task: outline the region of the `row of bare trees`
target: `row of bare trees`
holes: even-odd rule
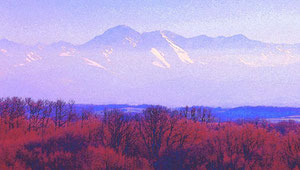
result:
[[[38,100],[36,101],[31,98],[26,98],[24,99],[16,97],[10,98],[0,98],[0,116],[5,119],[5,123],[9,124],[9,128],[14,128],[14,126],[19,126],[19,121],[23,119],[29,119],[29,124],[28,129],[31,130],[43,129],[48,125],[50,118],[54,123],[56,127],[61,127],[66,125],[68,126],[70,122],[73,122],[80,119],[83,127],[83,122],[89,118],[90,116],[94,114],[91,108],[78,110],[75,106],[75,102],[72,100],[68,102],[61,100],[54,101],[44,100]],[[214,122],[214,117],[210,109],[203,107],[195,108],[197,107],[191,107],[193,108],[186,107],[183,109],[171,111],[163,107],[158,107],[160,108],[156,112],[165,112],[170,115],[191,119],[197,122]],[[161,119],[160,122],[167,118],[157,115],[153,109],[150,114],[149,109],[144,111],[144,119],[146,120]],[[110,122],[112,120],[106,120],[111,118],[107,116],[107,109],[103,112],[105,123],[106,121]],[[119,120],[113,119],[115,121],[124,121],[124,115],[115,115],[115,117],[119,117]],[[158,123],[157,121],[152,123]]]
[[[45,100],[36,100],[36,101],[31,98],[27,98],[23,99],[23,98],[14,97],[10,98],[0,98],[0,115],[5,124],[9,124],[9,130],[19,126],[21,121],[25,119],[29,121],[28,126],[28,131],[34,130],[43,129],[47,127],[51,120],[54,124],[56,128],[64,126],[68,126],[70,123],[81,119],[82,121],[87,120],[89,115],[92,113],[91,109],[81,109],[80,112],[76,109],[75,104],[73,100],[66,102],[62,100],[53,101]]]

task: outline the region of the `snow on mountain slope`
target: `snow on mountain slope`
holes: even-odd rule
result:
[[[7,50],[5,49],[0,49],[1,53],[5,54],[6,52],[7,54]]]
[[[82,57],[82,58],[88,65],[100,68],[106,70],[107,70],[105,67],[98,63],[90,59]]]
[[[169,68],[172,66],[165,60],[164,55],[165,54],[160,53],[157,49],[153,48],[151,49],[151,53],[157,57],[161,63],[160,63],[156,61],[153,62],[154,65],[164,68]],[[162,63],[163,65],[160,64]]]
[[[107,48],[109,49],[104,49],[102,53],[105,57],[108,62],[110,62],[111,61],[110,56],[113,52],[113,48]]]
[[[30,51],[32,52],[27,53],[26,57],[27,55],[26,61],[29,62],[38,61],[36,60],[41,60],[42,58],[39,54],[35,54],[37,53]]]
[[[185,63],[193,64],[194,62],[190,57],[187,52],[178,46],[170,40],[167,36],[162,33],[161,32],[162,37],[169,43],[170,43],[170,45],[174,50],[181,61]]]
[[[64,57],[70,56],[74,56],[76,52],[76,49],[74,48],[70,48],[68,49],[64,46],[60,47],[62,48],[62,50],[60,54],[58,55],[61,56],[66,56]]]

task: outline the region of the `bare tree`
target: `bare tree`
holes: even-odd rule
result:
[[[84,121],[89,119],[93,114],[93,109],[91,108],[83,108],[81,111],[81,116],[80,114],[81,122],[81,128],[83,128],[84,122]]]
[[[154,164],[159,158],[159,153],[162,145],[162,141],[165,136],[167,131],[170,129],[169,118],[168,113],[169,115],[169,110],[164,107],[160,106],[153,106],[148,108],[144,111],[143,116],[139,122],[138,130],[141,137],[144,145],[147,152],[148,157],[152,160],[152,164]]]
[[[61,100],[57,100],[54,104],[55,117],[54,118],[55,127],[60,127],[64,126],[64,125],[66,122],[67,110],[67,106],[66,102],[65,102]]]
[[[68,111],[67,112],[67,123],[69,127],[70,122],[75,121],[77,118],[77,114],[75,108],[75,102],[76,101],[72,100],[68,102],[67,107]]]
[[[216,119],[215,118],[213,114],[212,113],[211,109],[203,107],[201,107],[197,109],[197,114],[198,120],[196,119],[198,121],[207,123],[212,122]]]
[[[55,102],[50,101],[46,100],[44,100],[44,108],[42,112],[41,121],[41,126],[43,133],[44,131],[44,129],[48,127],[49,121],[51,117],[52,112],[53,113]]]
[[[105,121],[103,121],[106,126],[107,133],[105,137],[108,141],[107,142],[108,146],[112,148],[116,151],[118,152],[121,145],[121,144],[125,142],[125,139],[126,135],[129,135],[129,124],[124,113],[119,110],[115,109],[114,110],[108,111],[106,113]]]
[[[28,129],[30,132],[33,128],[33,130],[37,130],[41,127],[41,123],[42,119],[41,118],[43,109],[45,108],[44,101],[40,100],[39,100],[36,102],[30,98],[26,98],[25,100],[27,107],[27,108],[29,115],[29,122]]]
[[[4,123],[9,125],[9,129],[12,129],[16,127],[18,128],[20,124],[20,120],[23,119],[25,119],[25,105],[26,105],[24,100],[20,98],[16,97],[11,97],[13,98],[0,99],[2,100],[0,108],[0,114],[3,119],[4,119]]]

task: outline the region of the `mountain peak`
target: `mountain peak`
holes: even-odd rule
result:
[[[9,39],[3,38],[1,40],[0,38],[0,42],[13,42],[8,40]]]
[[[236,34],[238,35],[234,35],[230,37],[227,38],[236,39],[245,40],[249,40],[247,37],[242,34]]]
[[[113,27],[104,32],[103,35],[110,34],[125,34],[132,33],[136,34],[137,33],[139,34],[137,31],[128,26],[124,25],[119,25],[114,27]]]
[[[118,25],[109,29],[129,29],[134,30],[132,28],[126,25]]]
[[[180,35],[173,32],[166,30],[161,31],[159,32],[162,33],[166,35],[171,38],[184,38],[184,37]]]
[[[67,47],[71,47],[74,46],[74,45],[68,42],[64,41],[60,40],[62,41],[60,41],[50,44],[50,46],[55,47],[59,47],[59,48],[63,46]]]
[[[189,38],[190,39],[201,39],[206,40],[213,39],[213,38],[206,35],[200,35],[198,36],[197,36]]]
[[[175,33],[167,30],[163,30],[159,32],[166,34],[170,34],[178,36],[179,35]]]
[[[1,39],[0,40],[0,44],[2,45],[6,45],[10,46],[15,45],[23,45],[18,43],[17,43],[13,41],[11,41],[5,38]]]
[[[120,25],[113,27],[104,32],[103,34],[95,37],[95,38],[88,42],[83,45],[94,46],[98,46],[102,44],[109,45],[115,44],[116,43],[123,44],[124,39],[127,41],[131,41],[128,43],[135,41],[135,42],[139,40],[141,34],[130,27],[125,25]]]

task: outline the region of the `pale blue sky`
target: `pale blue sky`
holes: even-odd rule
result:
[[[6,38],[13,41],[29,44],[34,44],[38,42],[49,43],[62,40],[77,44],[83,43],[102,33],[109,28],[118,25],[127,25],[140,32],[158,30],[169,30],[187,37],[205,34],[209,36],[217,36],[221,35],[228,36],[236,34],[243,34],[252,39],[260,40],[265,42],[284,43],[300,43],[300,0],[235,0],[0,0],[0,38]]]

